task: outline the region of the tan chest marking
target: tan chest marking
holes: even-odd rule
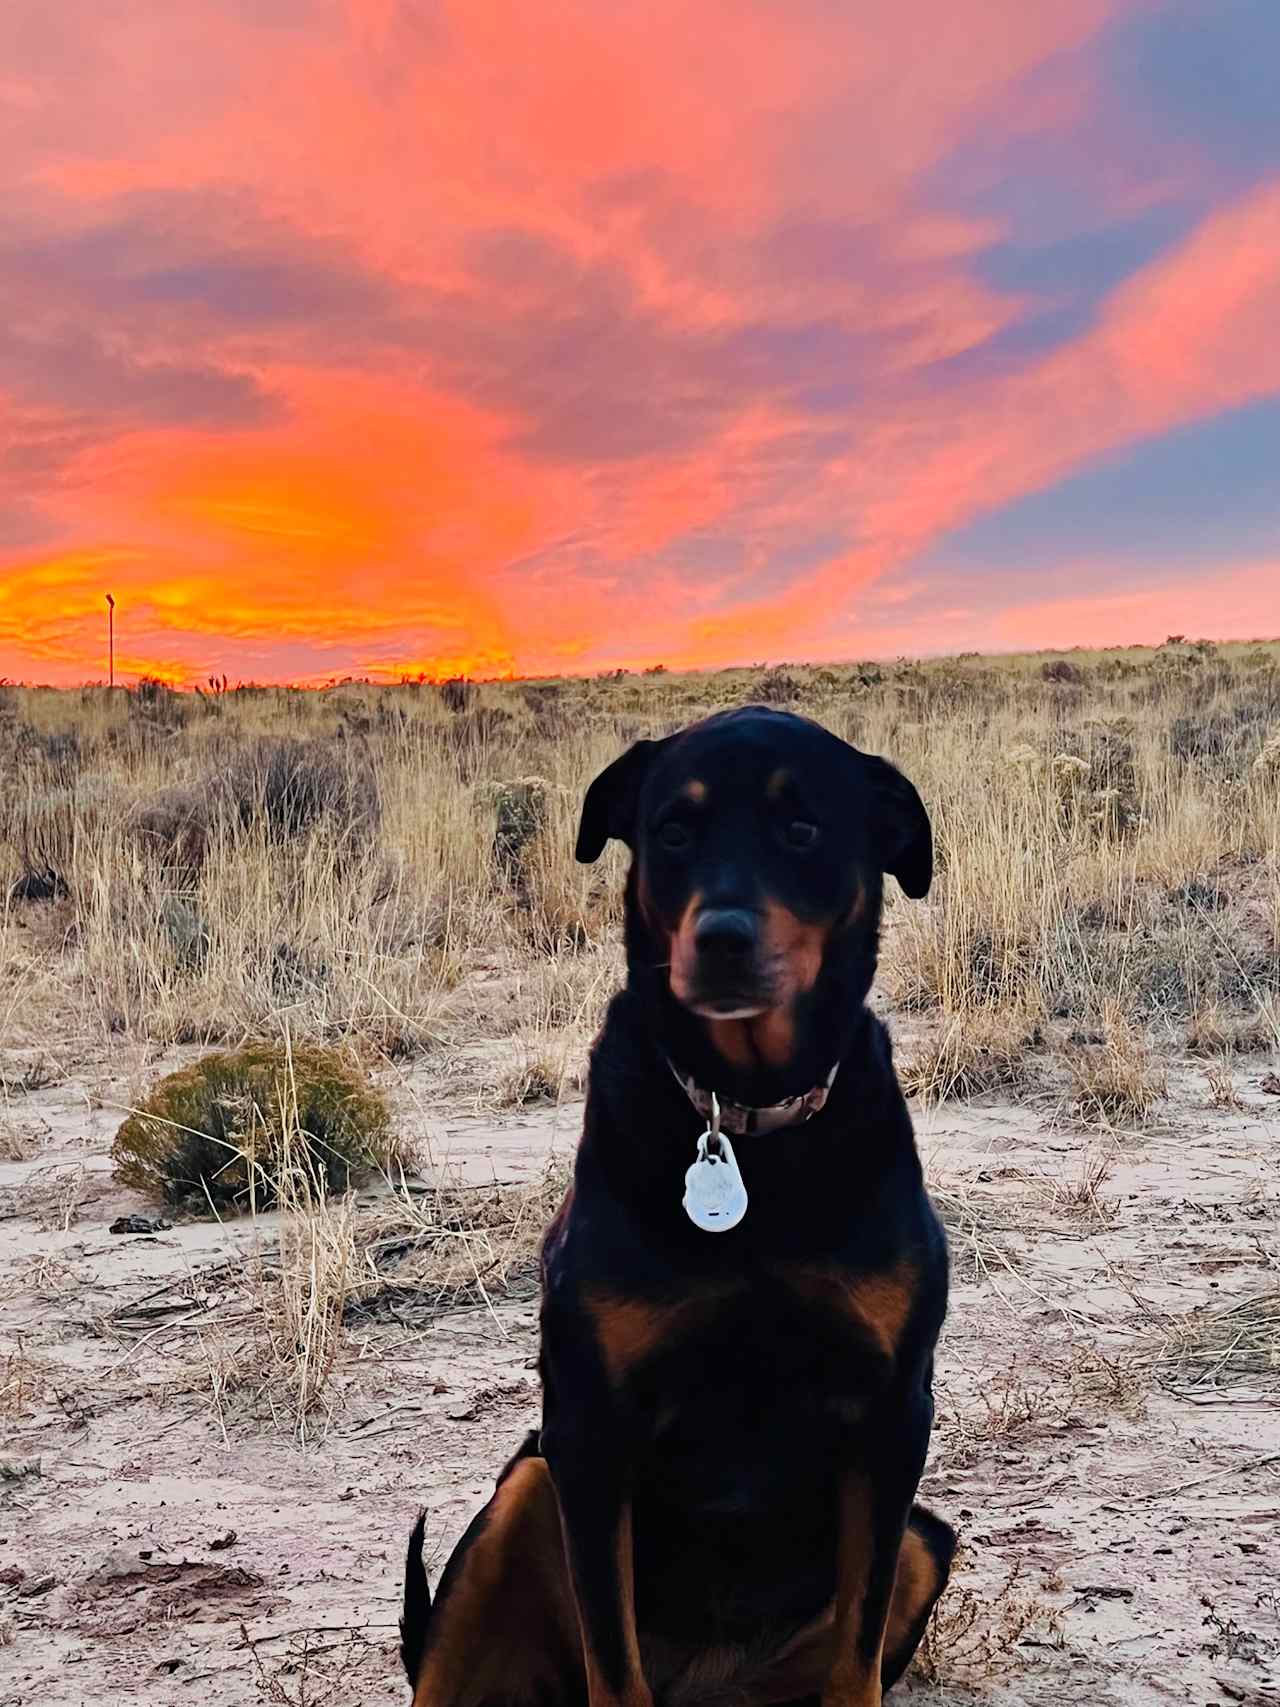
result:
[[[727,1286],[706,1289],[671,1302],[656,1303],[603,1292],[588,1293],[586,1304],[610,1379],[617,1382],[653,1356],[661,1347],[674,1342],[709,1321],[734,1288]]]
[[[778,1278],[791,1291],[822,1311],[833,1313],[850,1321],[889,1359],[895,1355],[912,1312],[919,1277],[916,1265],[904,1259],[883,1273],[856,1276],[824,1265],[791,1265],[774,1270]]]

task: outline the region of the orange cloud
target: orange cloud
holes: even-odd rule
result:
[[[272,384],[290,397],[290,416],[279,428],[244,439],[191,434],[139,434],[79,459],[74,482],[92,489],[94,520],[118,538],[140,528],[137,546],[31,562],[11,571],[2,597],[16,630],[56,575],[67,607],[98,605],[107,583],[117,592],[120,626],[187,638],[194,673],[220,666],[219,639],[303,640],[328,649],[382,643],[433,674],[462,657],[508,668],[513,654],[506,618],[490,597],[488,576],[532,544],[555,518],[554,482],[545,491],[507,464],[493,445],[494,428],[455,400],[434,398],[379,380],[311,370],[272,375]]]

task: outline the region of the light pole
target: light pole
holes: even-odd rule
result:
[[[113,596],[109,593],[105,595],[108,608],[109,641],[108,648],[109,676],[109,687],[114,688],[114,614],[115,602]]]

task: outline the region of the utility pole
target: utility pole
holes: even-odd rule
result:
[[[105,595],[108,608],[109,641],[108,648],[109,676],[109,687],[114,687],[114,614],[115,602],[113,596],[109,593]]]

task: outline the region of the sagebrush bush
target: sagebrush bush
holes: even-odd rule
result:
[[[556,786],[543,778],[530,776],[501,781],[486,781],[477,790],[479,798],[494,814],[493,852],[496,863],[504,875],[513,880],[518,879],[525,850],[546,825],[549,800]]]
[[[457,714],[469,709],[476,697],[476,687],[465,678],[458,677],[448,679],[440,684],[439,689],[440,698],[444,706],[451,712]]]
[[[352,762],[339,748],[325,741],[264,738],[238,753],[215,785],[214,795],[244,830],[261,829],[273,840],[286,841],[323,829],[338,841],[364,840],[377,826],[381,805],[368,763]]]
[[[280,1044],[253,1044],[237,1050],[212,1053],[161,1080],[147,1099],[120,1127],[111,1151],[121,1183],[191,1212],[271,1207],[279,1200],[281,1166],[298,1164],[299,1139],[316,1187],[329,1192],[346,1191],[354,1174],[394,1161],[398,1151],[383,1096],[338,1051],[319,1047],[287,1049]]]
[[[756,694],[760,702],[772,705],[790,705],[802,696],[802,685],[790,671],[784,668],[777,668],[764,672],[756,686]]]
[[[1043,681],[1076,685],[1084,681],[1084,673],[1077,665],[1066,659],[1059,658],[1046,661],[1041,665],[1040,676]]]
[[[169,786],[138,802],[133,808],[130,819],[140,848],[146,857],[181,882],[194,884],[203,865],[212,835],[209,790],[190,787]]]

